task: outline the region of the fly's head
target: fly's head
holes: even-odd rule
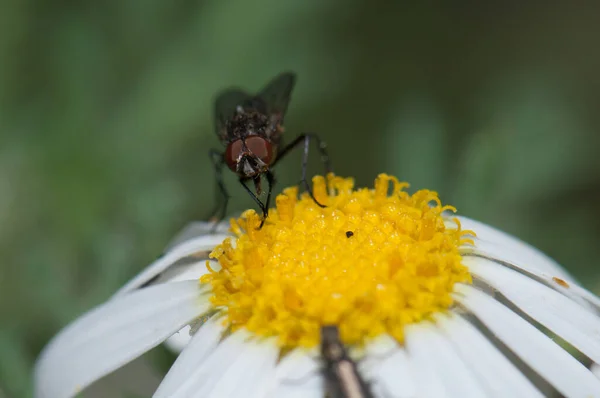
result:
[[[268,171],[269,167],[275,158],[276,147],[269,138],[268,131],[270,123],[268,117],[258,112],[238,112],[228,125],[229,135],[232,139],[228,144],[225,151],[224,156],[225,161],[229,168],[237,174],[241,179],[253,179],[257,194],[261,194],[260,175]]]

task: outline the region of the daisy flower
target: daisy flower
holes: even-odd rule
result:
[[[68,325],[45,347],[35,367],[35,397],[40,398],[73,397],[87,386],[168,339],[182,351],[153,396],[158,397],[324,397],[326,393],[325,361],[319,347],[323,326],[334,326],[368,392],[346,391],[347,397],[540,397],[557,393],[569,397],[600,397],[600,380],[583,364],[600,361],[600,299],[576,284],[558,264],[523,242],[476,221],[454,215],[455,208],[442,205],[436,192],[422,189],[411,195],[405,191],[408,185],[385,173],[378,176],[372,189],[355,189],[352,179],[314,177],[314,197],[328,207],[320,208],[307,194],[290,187],[276,198],[276,206],[261,229],[259,215],[249,210],[226,225],[196,224],[177,239],[165,254],[107,301]]]

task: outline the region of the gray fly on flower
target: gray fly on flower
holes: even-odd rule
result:
[[[569,397],[600,397],[600,380],[582,362],[600,363],[600,299],[576,284],[558,264],[526,244],[479,222],[453,215],[454,207],[442,205],[435,191],[422,190],[410,195],[404,189],[408,185],[382,173],[372,189],[354,189],[353,180],[332,176],[314,178],[314,196],[328,207],[320,208],[308,195],[290,187],[277,197],[276,206],[260,230],[261,218],[252,210],[239,217],[213,231],[208,224],[195,224],[195,233],[183,235],[157,260],[110,299],[63,329],[42,352],[35,368],[35,398],[63,398],[75,396],[87,386],[165,341],[182,351],[153,396],[157,397],[303,397],[324,397],[333,382],[343,383],[342,367],[338,376],[324,372],[324,361],[318,349],[323,326],[334,326],[366,390],[353,390],[351,384],[339,389],[345,397],[511,397],[540,397],[553,392]],[[561,337],[560,345],[548,335]]]

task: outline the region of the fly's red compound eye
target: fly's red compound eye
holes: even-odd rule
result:
[[[268,165],[273,161],[273,151],[271,143],[265,139],[259,136],[250,136],[245,139],[245,143],[250,152],[257,157],[263,162]]]
[[[231,170],[235,172],[237,168],[237,161],[243,149],[242,140],[238,139],[228,144],[224,154],[225,161],[228,166]]]

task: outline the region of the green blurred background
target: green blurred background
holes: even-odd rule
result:
[[[299,77],[286,121],[288,137],[313,130],[328,142],[336,173],[355,177],[359,185],[370,184],[378,172],[388,172],[412,183],[412,187],[438,189],[444,202],[454,204],[462,214],[487,222],[527,240],[558,260],[590,289],[598,291],[600,246],[600,50],[600,2],[585,5],[555,2],[551,5],[461,1],[443,5],[426,2],[411,7],[401,2],[341,1],[175,1],[142,0],[90,2],[3,1],[0,14],[0,356],[0,396],[28,396],[31,392],[30,369],[41,347],[67,322],[107,297],[159,254],[168,240],[189,221],[206,218],[214,202],[213,170],[206,154],[210,147],[219,147],[212,122],[212,102],[217,91],[235,84],[255,92],[280,71],[294,69]],[[149,375],[159,374],[164,353],[157,353],[129,372],[139,385],[120,389],[119,396],[147,395]],[[277,171],[280,186],[297,183],[300,175],[300,155],[291,155]],[[233,198],[231,212],[254,206],[231,175],[226,179]]]

